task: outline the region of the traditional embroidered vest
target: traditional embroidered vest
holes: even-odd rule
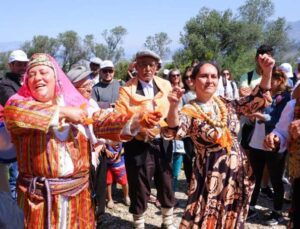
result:
[[[288,143],[289,161],[289,175],[293,178],[299,178],[300,176],[300,138],[293,140],[289,139]],[[297,99],[294,111],[294,120],[296,120],[300,119],[300,99]]]

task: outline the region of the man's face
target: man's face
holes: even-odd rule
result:
[[[9,67],[12,73],[18,74],[22,76],[26,71],[27,63],[29,62],[25,62],[16,61],[9,63]]]
[[[141,57],[137,59],[136,64],[135,66],[138,73],[137,77],[141,80],[146,82],[150,82],[153,78],[155,74],[157,69],[158,61],[155,59],[154,58],[145,56],[146,57]]]
[[[91,70],[93,75],[95,76],[99,73],[100,69],[100,65],[98,64],[92,63],[91,61],[90,66],[90,70]]]
[[[107,83],[111,82],[113,80],[114,76],[114,69],[112,68],[105,68],[100,70],[101,78],[102,82]]]

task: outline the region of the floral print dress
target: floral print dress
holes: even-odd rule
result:
[[[227,126],[230,132],[231,138],[231,147],[227,148],[223,147],[216,143],[216,137],[222,132],[221,128],[213,126],[203,118],[191,103],[186,105],[181,112],[179,128],[176,134],[176,138],[181,138],[186,136],[190,136],[195,144],[196,156],[194,163],[192,178],[188,195],[188,202],[179,228],[243,228],[247,215],[249,203],[254,186],[254,176],[252,170],[245,154],[240,148],[237,138],[237,134],[239,130],[239,122],[238,115],[254,112],[270,104],[271,100],[269,92],[264,93],[257,87],[250,96],[244,98],[238,101],[236,100],[230,101],[222,99],[228,113]],[[194,100],[212,119],[217,119],[218,112],[218,105],[215,101],[210,105],[198,103]]]

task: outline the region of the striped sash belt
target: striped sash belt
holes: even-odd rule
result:
[[[45,198],[47,206],[46,211],[46,217],[47,215],[46,222],[46,228],[51,229],[51,217],[52,205],[51,203],[52,199],[51,195],[61,195],[65,197],[73,197],[80,193],[80,192],[88,187],[89,183],[89,175],[87,171],[85,174],[79,174],[74,177],[64,178],[57,178],[35,177],[29,176],[27,175],[19,176],[19,183],[27,187],[29,193],[41,196]]]

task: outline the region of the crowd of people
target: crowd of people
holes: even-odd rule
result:
[[[8,61],[10,71],[3,76],[0,82],[0,225],[14,225],[13,228],[101,228],[105,208],[114,208],[112,185],[117,182],[122,188],[124,205],[129,206],[133,228],[145,228],[145,212],[152,197],[151,188],[155,187],[157,191],[155,202],[161,212],[161,228],[167,229],[180,228],[244,228],[245,222],[254,219],[258,214],[256,207],[259,194],[266,195],[273,200],[273,206],[263,223],[267,225],[275,225],[284,222],[282,211],[285,196],[291,202],[289,228],[300,228],[300,201],[296,194],[300,187],[300,88],[298,84],[300,76],[300,58],[295,73],[289,63],[277,64],[274,58],[273,48],[262,44],[257,50],[255,58],[256,67],[240,77],[240,82],[235,81],[229,67],[221,69],[215,62],[193,60],[183,73],[178,69],[163,69],[161,59],[157,54],[149,50],[138,51],[126,74],[126,82],[114,78],[115,68],[113,61],[92,57],[89,66],[75,64],[66,74],[53,57],[44,53],[33,54],[30,58],[21,49],[11,52]],[[178,188],[179,173],[183,167],[186,180],[187,201],[180,225],[174,225],[173,212],[177,204],[175,193]],[[10,209],[4,210],[4,204]]]

